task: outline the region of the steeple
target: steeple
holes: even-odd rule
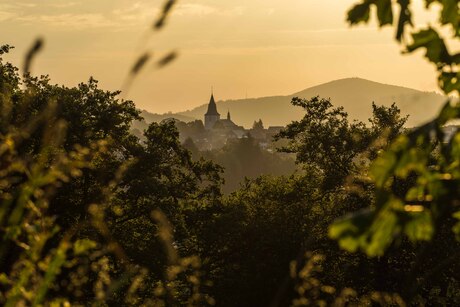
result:
[[[231,120],[230,112],[228,110],[227,116],[227,120]]]
[[[205,128],[209,130],[213,128],[215,123],[220,120],[220,115],[217,111],[217,108],[213,94],[213,90],[212,89],[210,101],[208,105],[207,111],[204,117],[205,119]]]
[[[217,108],[213,94],[212,92],[211,96],[210,101],[208,105],[207,113],[204,115],[214,115],[219,116],[221,115],[217,112]]]

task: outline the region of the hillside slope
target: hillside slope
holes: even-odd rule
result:
[[[310,98],[318,95],[324,98],[331,98],[332,103],[336,106],[343,106],[351,118],[366,122],[372,112],[371,104],[374,102],[379,105],[389,106],[395,101],[404,114],[410,115],[407,127],[417,126],[433,117],[439,110],[445,99],[442,95],[432,92],[425,92],[403,87],[379,83],[359,78],[350,78],[333,81],[312,87],[288,96],[277,96],[236,100],[217,101],[218,112],[223,116],[230,110],[234,122],[249,128],[255,120],[261,119],[266,126],[283,126],[294,120],[300,119],[304,114],[301,108],[292,106],[290,102],[293,97]],[[206,111],[207,103],[191,110],[175,114],[176,117],[183,116],[190,118],[201,119]]]

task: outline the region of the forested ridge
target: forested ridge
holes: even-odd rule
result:
[[[460,116],[460,106],[452,97],[436,118],[421,127],[405,130],[408,115],[402,114],[395,104],[388,107],[368,102],[373,114],[367,123],[350,120],[346,111],[325,97],[292,98],[292,106],[304,110],[303,118],[290,124],[275,137],[282,145],[279,151],[295,156],[298,170],[285,176],[265,175],[243,181],[235,191],[227,195],[222,194],[224,167],[206,157],[194,155],[180,143],[178,130],[174,122],[152,123],[139,136],[131,133],[131,122],[142,119],[133,102],[120,98],[120,92],[104,91],[93,78],[75,87],[56,85],[46,76],[36,77],[28,73],[35,47],[26,59],[25,74],[20,76],[18,68],[3,58],[15,48],[2,44],[0,54],[0,301],[4,306],[208,306],[325,306],[371,305],[390,306],[425,305],[454,306],[460,304],[459,248],[460,134],[446,135],[442,127]],[[365,1],[352,8],[348,15],[350,23],[368,22],[374,7],[380,26],[396,24],[396,40],[411,52],[422,48],[439,73],[440,86],[447,94],[459,91],[457,64],[459,55],[450,53],[444,41],[435,29],[412,30],[409,1],[397,1],[400,10],[394,11],[390,0]],[[442,1],[439,24],[455,29],[454,39],[458,38],[460,25],[451,7],[459,8],[457,1]],[[224,148],[220,155],[243,149],[261,150],[248,138]],[[134,72],[142,66],[142,56],[133,68]],[[402,39],[410,31],[411,41]],[[166,15],[155,24],[161,27]],[[264,163],[275,163],[267,158]]]

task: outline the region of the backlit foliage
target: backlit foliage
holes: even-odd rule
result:
[[[460,117],[460,106],[456,98],[450,98],[434,120],[396,139],[387,150],[382,152],[370,168],[369,179],[375,186],[375,208],[367,209],[336,222],[330,229],[330,236],[339,240],[340,245],[350,251],[361,249],[371,256],[382,255],[397,239],[403,233],[413,242],[434,240],[442,227],[449,225],[456,236],[460,235],[460,224],[453,221],[460,219],[459,203],[460,173],[460,135],[457,131],[448,136],[442,128]],[[449,52],[445,41],[435,29],[429,26],[421,30],[410,30],[412,38],[408,41],[402,39],[411,24],[412,14],[410,8],[410,1],[396,1],[400,9],[399,18],[395,25],[397,29],[397,38],[409,53],[425,48],[427,60],[435,65],[439,73],[439,84],[446,94],[453,92],[459,93],[460,85],[457,81],[459,68],[459,55]],[[376,1],[365,1],[352,8],[348,17],[351,24],[368,21],[370,9],[375,6],[377,10],[377,18],[382,26],[394,23],[392,0],[378,0]],[[458,40],[460,31],[459,16],[459,1],[425,1],[428,8],[436,3],[442,7],[439,17],[439,28],[446,27],[451,35],[450,40]]]

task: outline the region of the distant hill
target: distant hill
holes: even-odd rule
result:
[[[299,97],[308,99],[315,96],[326,98],[331,98],[332,103],[336,106],[343,106],[351,118],[367,122],[372,112],[371,105],[373,101],[377,104],[389,106],[395,101],[404,114],[410,115],[407,127],[417,126],[433,117],[438,111],[445,100],[445,96],[432,92],[425,92],[403,87],[383,84],[359,78],[347,78],[312,87],[288,96],[279,96],[234,100],[218,101],[217,106],[220,114],[225,117],[227,110],[231,111],[233,122],[250,128],[254,121],[260,119],[264,122],[265,126],[283,126],[294,120],[300,119],[304,114],[301,108],[292,106],[290,102],[293,97]],[[191,110],[174,114],[169,114],[169,117],[173,117],[181,120],[188,121],[195,119],[202,119],[208,104],[204,104]]]

